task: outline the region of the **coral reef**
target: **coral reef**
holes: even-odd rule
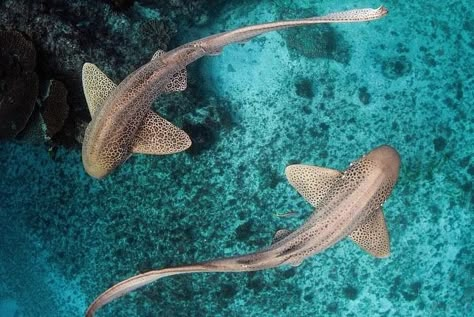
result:
[[[2,60],[0,71],[0,90],[2,97],[0,100],[0,116],[2,119],[0,123],[0,138],[11,138],[16,136],[19,132],[23,130],[33,111],[38,93],[38,77],[34,70],[36,62],[36,52],[32,43],[24,37],[21,33],[13,31],[0,31],[0,60]]]
[[[69,107],[67,103],[67,91],[64,84],[57,80],[52,80],[49,89],[49,93],[42,103],[42,116],[44,120],[47,130],[48,136],[51,138],[59,132],[63,127],[65,121],[68,116],[69,111]]]
[[[291,53],[295,56],[303,55],[308,58],[325,58],[332,59],[340,63],[347,64],[350,59],[350,48],[342,35],[335,30],[331,25],[320,25],[317,27],[311,27],[290,29],[281,32]],[[286,19],[304,16],[312,16],[316,15],[314,9],[298,10],[279,9],[279,16]]]
[[[53,78],[62,82],[67,92],[68,115],[60,131],[58,126],[48,130],[49,135],[54,134],[54,143],[70,146],[77,145],[77,141],[83,133],[85,125],[90,119],[82,92],[82,87],[80,78],[81,68],[84,62],[97,63],[114,81],[119,82],[132,70],[138,67],[150,58],[157,49],[169,49],[179,27],[206,23],[210,12],[215,12],[225,2],[219,1],[210,6],[205,0],[185,1],[128,1],[104,0],[99,2],[85,1],[69,2],[60,0],[31,2],[26,0],[17,1],[7,0],[0,3],[0,23],[6,30],[18,30],[31,38],[38,53],[38,63],[36,71],[40,79],[48,81]],[[15,135],[26,123],[26,118],[14,125],[15,131],[7,136]],[[63,108],[53,115],[58,118],[66,116]],[[45,108],[41,113],[51,118],[53,114]],[[187,97],[188,108],[195,104],[195,100]],[[22,79],[22,84],[33,81],[31,73],[29,78]],[[31,115],[33,108],[29,107],[22,117]],[[4,84],[3,88],[13,90],[12,81],[7,88]],[[33,91],[34,83],[28,87]],[[51,121],[45,117],[46,125]]]

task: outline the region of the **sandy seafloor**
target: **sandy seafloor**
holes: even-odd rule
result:
[[[107,305],[97,316],[474,316],[473,197],[474,151],[473,78],[474,72],[473,11],[469,1],[448,1],[437,3],[426,1],[384,1],[391,13],[382,20],[371,23],[333,26],[343,58],[309,58],[287,47],[288,33],[270,33],[244,45],[228,46],[220,56],[205,58],[199,65],[204,88],[228,102],[225,110],[233,119],[228,128],[221,131],[210,148],[196,155],[185,153],[165,157],[135,156],[109,177],[98,182],[84,173],[79,150],[60,149],[53,161],[43,146],[0,142],[0,316],[81,316],[93,298],[112,284],[141,271],[253,251],[270,244],[275,230],[298,227],[313,210],[284,179],[284,166],[298,162],[343,169],[353,160],[380,144],[391,144],[401,153],[402,164],[399,182],[384,208],[391,237],[392,255],[386,259],[373,259],[348,240],[304,261],[299,267],[283,267],[256,273],[198,274],[166,278]],[[273,20],[286,14],[285,3],[264,2],[227,6],[208,28],[192,30],[182,41],[249,24]],[[376,7],[377,1],[299,1],[291,9],[312,8],[317,14],[355,7]],[[294,210],[299,215],[284,219],[274,214]],[[307,41],[311,45],[311,28],[303,28]]]

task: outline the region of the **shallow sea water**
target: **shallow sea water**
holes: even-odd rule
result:
[[[245,44],[227,47],[220,56],[205,58],[197,64],[203,87],[203,105],[210,94],[228,102],[219,110],[231,119],[206,150],[163,157],[135,156],[105,180],[97,181],[84,174],[79,150],[60,149],[53,161],[44,147],[6,142],[0,143],[0,316],[65,316],[81,316],[93,298],[111,285],[138,272],[254,251],[270,244],[275,230],[297,228],[313,211],[284,178],[284,167],[295,162],[341,169],[377,145],[390,144],[400,152],[402,163],[399,181],[384,207],[393,252],[388,259],[373,259],[347,239],[294,267],[284,267],[253,273],[230,273],[194,274],[163,279],[107,305],[96,316],[468,316],[474,313],[474,246],[472,232],[474,205],[472,178],[474,174],[474,139],[473,90],[474,72],[473,11],[468,1],[448,1],[439,3],[424,1],[384,1],[390,12],[384,19],[365,24],[333,25],[328,30],[335,40],[329,54],[323,57],[305,56],[305,51],[319,48],[318,43],[311,43],[313,27],[270,33]],[[182,42],[237,27],[310,12],[323,13],[356,7],[376,7],[379,3],[370,2],[300,1],[290,4],[280,1],[249,2],[227,5],[206,28],[183,31]],[[296,210],[296,217],[282,218],[275,214]]]

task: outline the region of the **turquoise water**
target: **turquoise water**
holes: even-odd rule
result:
[[[390,144],[400,152],[402,163],[399,181],[384,208],[391,239],[392,255],[386,259],[374,259],[346,239],[323,253],[307,259],[298,267],[283,267],[260,272],[196,274],[163,279],[105,306],[97,316],[466,316],[473,314],[474,290],[473,195],[474,154],[473,76],[474,54],[472,9],[466,1],[447,1],[443,3],[385,1],[390,13],[384,19],[365,24],[335,25],[318,31],[313,27],[267,34],[246,44],[227,47],[219,57],[207,57],[192,66],[190,93],[198,95],[199,104],[185,112],[157,103],[155,108],[171,121],[183,126],[187,119],[201,123],[190,128],[198,146],[184,153],[160,157],[136,155],[105,180],[97,181],[84,174],[79,149],[59,149],[53,161],[44,146],[0,142],[0,277],[0,316],[19,316],[81,316],[90,302],[101,292],[120,280],[151,269],[255,251],[270,244],[275,230],[298,227],[313,211],[285,180],[284,167],[297,162],[341,169],[379,144]],[[279,0],[226,5],[206,26],[180,30],[180,43],[232,28],[287,17],[325,13],[353,7],[376,7],[376,2],[299,1],[291,6]],[[298,215],[285,219],[274,214],[295,211]]]

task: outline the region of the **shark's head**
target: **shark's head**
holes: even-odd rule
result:
[[[396,180],[398,177],[400,165],[400,156],[396,150],[390,146],[386,145],[383,145],[376,148],[367,154],[365,158],[372,161],[376,163],[378,167],[382,169],[390,179]]]

